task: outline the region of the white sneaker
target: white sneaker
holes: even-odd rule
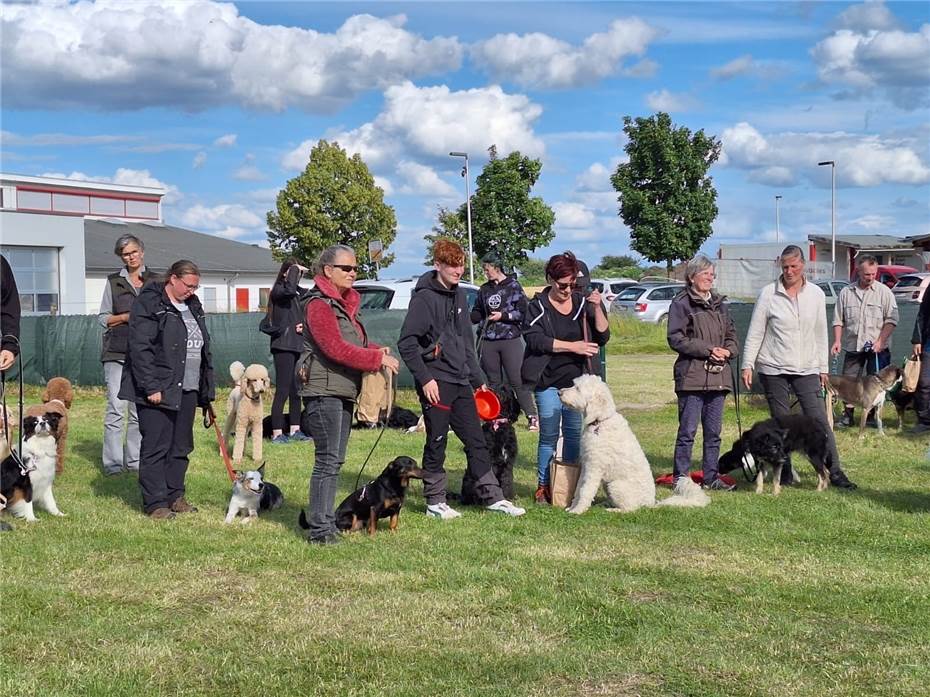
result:
[[[516,506],[505,498],[486,507],[490,511],[500,512],[513,517],[518,517],[524,515],[526,511],[523,508]]]
[[[426,515],[429,517],[433,517],[446,520],[461,517],[461,513],[453,509],[446,503],[440,503],[427,506]]]

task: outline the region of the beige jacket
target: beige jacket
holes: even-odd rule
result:
[[[742,369],[754,368],[757,372],[768,375],[788,374],[801,375],[828,373],[828,342],[825,297],[823,291],[815,284],[805,281],[795,301],[786,294],[781,277],[761,291],[754,308],[743,351]]]
[[[848,285],[839,293],[834,310],[832,325],[844,327],[841,336],[842,348],[848,352],[861,352],[865,343],[876,340],[885,324],[897,325],[899,316],[896,301],[890,289],[882,283],[875,280],[868,289],[863,289],[856,284]],[[891,348],[890,335],[887,348]]]

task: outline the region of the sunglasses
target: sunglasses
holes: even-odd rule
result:
[[[332,268],[337,268],[346,273],[358,272],[359,266],[355,265],[339,264],[331,264]]]
[[[577,288],[577,282],[560,283],[562,282],[555,282],[555,284],[558,288],[558,289],[563,291],[570,288]]]

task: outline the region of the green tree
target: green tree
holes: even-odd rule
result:
[[[386,251],[396,236],[396,217],[392,207],[384,203],[384,191],[376,185],[367,166],[357,153],[351,157],[338,144],[320,140],[311,151],[308,164],[301,174],[288,181],[277,197],[275,210],[267,213],[268,237],[271,249],[277,259],[292,255],[307,262],[313,262],[323,249],[334,244],[345,244],[355,250],[360,278],[373,277],[375,269],[368,256],[368,241],[380,239]],[[390,266],[395,256],[384,252],[379,266]]]
[[[599,267],[604,268],[616,268],[635,267],[639,265],[639,260],[632,256],[628,255],[606,255],[602,257]]]
[[[700,130],[693,134],[685,127],[675,128],[668,114],[660,112],[648,118],[624,117],[624,131],[629,139],[625,149],[630,161],[619,165],[611,178],[614,189],[619,193],[620,208],[619,215],[631,230],[631,248],[653,262],[665,261],[667,273],[671,273],[673,261],[692,258],[712,231],[711,225],[717,214],[716,195],[712,180],[706,172],[720,155],[720,142]]]
[[[433,266],[432,250],[433,244],[440,238],[450,239],[460,244],[467,254],[468,246],[465,204],[461,205],[461,210],[454,210],[439,206],[437,212],[437,222],[432,228],[431,233],[424,235],[427,245],[424,263],[428,266]],[[466,260],[466,270],[468,265]]]

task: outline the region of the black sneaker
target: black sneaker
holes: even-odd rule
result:
[[[341,535],[337,533],[332,533],[323,537],[315,538],[308,538],[308,543],[316,545],[334,545],[341,542]]]
[[[854,490],[858,488],[856,484],[851,481],[843,472],[836,476],[831,476],[830,481],[831,485],[838,488],[848,490]]]
[[[717,478],[708,484],[701,485],[704,490],[718,491],[732,491],[736,488],[734,484],[727,484],[721,478]]]

